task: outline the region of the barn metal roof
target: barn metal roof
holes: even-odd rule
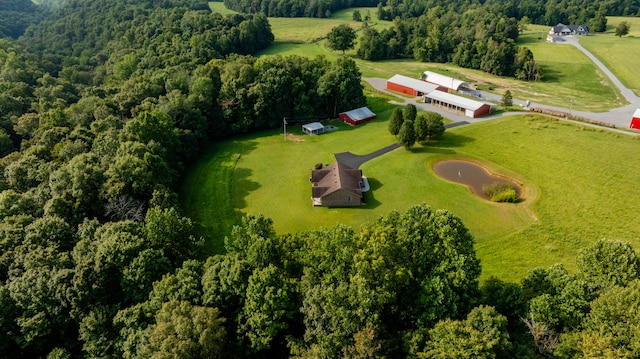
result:
[[[310,131],[319,130],[324,129],[324,125],[322,123],[318,122],[314,122],[303,125],[302,127]]]
[[[640,108],[637,108],[632,117],[635,118],[640,118]]]
[[[424,72],[425,81],[449,88],[457,90],[461,87],[470,88],[469,83],[447,76],[429,71]]]
[[[341,114],[345,114],[350,118],[355,121],[357,121],[370,118],[376,116],[376,114],[366,107],[363,107],[359,108],[344,112]]]
[[[466,109],[475,111],[485,105],[491,105],[490,103],[482,102],[473,100],[468,98],[455,95],[446,92],[440,91],[434,91],[426,95],[426,97],[444,102],[453,105]]]
[[[391,78],[387,81],[394,83],[407,87],[411,88],[420,92],[427,93],[434,91],[437,87],[436,85],[417,79],[401,75],[396,74]]]

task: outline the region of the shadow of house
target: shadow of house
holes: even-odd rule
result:
[[[343,207],[360,206],[363,202],[362,185],[363,187],[362,171],[348,166],[338,162],[335,162],[321,169],[313,170],[311,176],[310,181],[312,184],[312,202],[314,206],[337,207]]]

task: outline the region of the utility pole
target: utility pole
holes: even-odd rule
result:
[[[284,141],[286,141],[286,126],[287,124],[286,117],[283,117],[283,121],[284,133]]]

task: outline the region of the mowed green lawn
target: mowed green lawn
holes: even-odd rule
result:
[[[435,208],[445,208],[459,216],[477,239],[476,250],[483,263],[483,278],[493,275],[506,280],[517,281],[531,268],[560,262],[572,268],[579,249],[601,238],[626,240],[640,249],[640,226],[635,211],[640,200],[640,187],[635,183],[640,176],[640,158],[634,155],[640,142],[633,137],[531,115],[516,116],[449,129],[441,141],[409,151],[401,148],[365,163],[361,168],[370,181],[373,191],[364,195],[368,205],[355,208],[324,208],[311,206],[309,176],[314,164],[334,162],[332,154],[347,151],[364,155],[394,142],[387,130],[387,120],[391,111],[390,106],[380,103],[371,105],[379,114],[379,120],[354,128],[339,124],[340,130],[318,136],[301,135],[298,125],[288,127],[296,136],[285,141],[281,132],[270,132],[222,143],[200,162],[186,181],[182,196],[188,214],[199,223],[212,242],[211,251],[221,250],[222,239],[242,214],[261,213],[273,219],[278,233],[294,232],[343,223],[355,228],[393,210],[403,211],[411,205],[424,202]],[[432,171],[433,162],[448,158],[467,158],[483,164],[495,173],[512,177],[525,186],[525,201],[519,204],[495,204],[476,198],[466,187],[440,179]]]
[[[638,95],[640,95],[640,66],[638,66],[637,60],[640,56],[640,18],[622,17],[608,17],[608,24],[606,33],[584,37],[580,37],[580,43],[608,67],[625,86],[631,89]],[[615,37],[615,28],[621,21],[628,21],[631,25],[629,36],[621,37]]]
[[[593,112],[600,112],[625,105],[626,101],[621,96],[618,90],[607,76],[585,55],[572,45],[546,42],[546,37],[549,27],[531,25],[529,30],[520,35],[518,41],[519,45],[528,47],[533,53],[536,60],[541,66],[543,73],[543,81],[533,83],[514,82],[512,92],[515,98],[529,99],[536,102],[567,108],[571,100],[573,100],[573,108]]]

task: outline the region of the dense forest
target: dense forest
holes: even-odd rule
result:
[[[195,236],[197,224],[182,214],[176,189],[182,173],[209,143],[220,138],[279,126],[282,120],[330,116],[365,104],[360,72],[351,58],[252,57],[274,41],[268,21],[263,14],[221,16],[210,12],[205,2],[185,0],[146,1],[98,0],[42,1],[52,8],[43,11],[21,0],[0,2],[0,218],[0,358],[205,358],[252,357],[342,358],[389,357],[429,358],[640,357],[637,304],[640,300],[640,265],[637,254],[627,243],[600,241],[582,251],[573,274],[560,265],[532,269],[520,283],[505,283],[493,277],[479,284],[481,265],[475,254],[473,237],[455,215],[420,204],[403,213],[392,212],[356,230],[342,225],[293,234],[275,234],[272,220],[255,214],[245,217],[225,240],[225,254],[204,253],[203,239]],[[451,36],[486,37],[488,43],[509,43],[517,35],[515,20],[471,6],[466,18],[437,8],[414,19],[395,16],[393,32],[402,45],[393,50],[404,56],[440,57],[424,44],[437,40],[445,50]],[[464,18],[473,23],[482,19],[482,31],[462,28]],[[434,25],[437,15],[457,30]],[[411,34],[426,34],[426,40],[415,39]],[[435,37],[440,29],[454,32]]]
[[[5,37],[10,37],[15,38],[19,37],[30,24],[36,23],[44,17],[45,10],[29,0],[0,0],[0,38]]]

